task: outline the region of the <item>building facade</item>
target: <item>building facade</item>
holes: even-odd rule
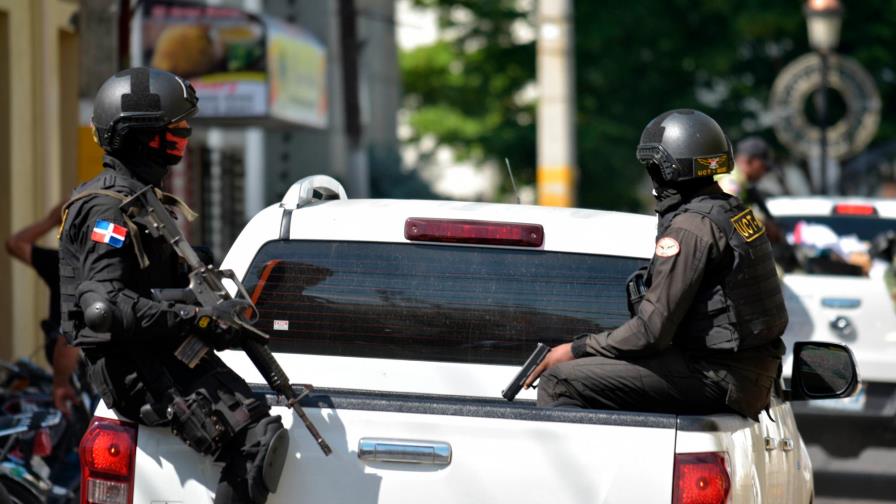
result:
[[[0,237],[5,238],[15,231],[41,218],[72,189],[77,180],[78,64],[78,35],[76,25],[77,0],[0,0]],[[48,291],[33,270],[11,258],[4,249],[0,255],[0,358],[6,359],[40,353],[43,336],[38,322],[47,316]],[[55,236],[46,236],[43,243],[55,247]]]

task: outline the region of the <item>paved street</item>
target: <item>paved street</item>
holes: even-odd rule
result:
[[[867,449],[858,458],[846,459],[830,457],[822,449],[810,444],[809,451],[815,472],[816,504],[871,504],[896,503],[896,449]]]

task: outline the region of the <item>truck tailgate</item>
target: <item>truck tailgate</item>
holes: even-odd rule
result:
[[[470,502],[562,503],[567,502],[670,502],[675,445],[674,415],[646,415],[594,411],[537,409],[530,404],[510,404],[488,399],[350,392],[320,393],[311,398],[307,411],[335,452],[325,458],[298,418],[283,406],[274,406],[274,412],[281,415],[290,431],[291,451],[277,493],[268,500],[269,504],[303,503],[424,502],[428,504]],[[154,489],[135,502],[165,501],[210,502],[211,498],[201,484],[213,489],[218,474],[213,465],[185,448],[171,446],[178,441],[167,435],[163,453],[180,457],[176,471],[166,466],[141,434],[138,474],[153,484],[137,484],[136,491]],[[407,462],[360,460],[358,448],[363,439],[372,444],[410,446],[403,455],[412,458],[425,447],[450,446],[450,462]],[[172,481],[153,481],[150,472]]]

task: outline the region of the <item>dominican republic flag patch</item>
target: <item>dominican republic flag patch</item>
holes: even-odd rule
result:
[[[91,239],[96,242],[108,244],[116,248],[120,248],[124,245],[128,230],[124,227],[105,220],[98,220],[92,232]]]

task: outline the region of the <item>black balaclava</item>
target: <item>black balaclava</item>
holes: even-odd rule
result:
[[[647,164],[647,170],[654,187],[654,195],[657,202],[655,210],[662,222],[666,216],[671,216],[682,204],[715,184],[713,177],[700,177],[678,182],[668,182],[663,179],[660,168],[657,164],[652,162]],[[661,224],[660,228],[665,227]]]
[[[134,177],[144,183],[160,187],[164,178],[167,174],[170,166],[178,163],[182,158],[191,132],[191,128],[167,128],[161,131],[145,132],[135,132],[127,137],[122,147],[111,152],[110,155],[124,164]]]

